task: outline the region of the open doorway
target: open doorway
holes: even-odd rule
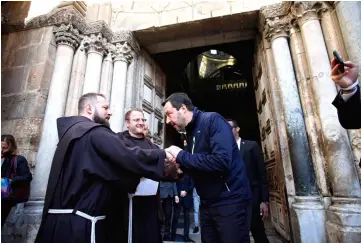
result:
[[[194,103],[200,110],[216,112],[220,114],[227,119],[235,119],[241,128],[240,135],[243,139],[256,141],[260,143],[260,136],[256,102],[253,82],[252,77],[252,67],[254,51],[254,40],[237,42],[211,46],[206,46],[176,51],[161,53],[152,56],[157,61],[167,78],[166,97],[175,92],[183,92],[187,93]],[[177,144],[181,144],[179,136],[172,128],[166,126],[166,132],[165,145]]]

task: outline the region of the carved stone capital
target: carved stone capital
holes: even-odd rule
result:
[[[96,34],[90,34],[89,36],[85,36],[84,39],[84,45],[85,49],[88,53],[95,52],[101,55],[104,55],[106,52],[107,41],[105,37],[104,39],[103,36],[101,33]]]
[[[136,54],[139,53],[140,49],[136,39],[131,31],[127,30],[124,30],[116,32],[113,34],[112,43],[116,43],[120,42],[121,43],[125,42],[129,44],[132,48]]]
[[[58,8],[45,15],[38,16],[29,20],[25,24],[25,25],[21,27],[25,29],[32,28],[38,28],[52,25],[56,25],[65,24],[65,25],[70,24],[70,23],[82,33],[86,30],[87,25],[85,20],[83,16],[75,9],[73,5],[69,5],[61,8]]]
[[[81,41],[82,37],[77,29],[73,28],[72,24],[68,24],[68,25],[63,24],[59,26],[61,27],[54,27],[53,33],[55,34],[55,40],[57,45],[68,45],[75,49],[78,47]]]
[[[291,6],[292,6],[292,2],[282,2],[282,3],[265,6],[260,9],[261,14],[265,19],[270,18],[279,17],[284,16],[289,14]]]
[[[84,32],[85,35],[91,35],[93,34],[98,35],[100,32],[105,39],[110,42],[112,40],[113,34],[111,30],[108,26],[103,20],[98,20],[100,21],[95,21],[87,23],[87,26],[85,31]]]
[[[287,37],[289,33],[290,25],[292,20],[292,16],[291,15],[287,15],[282,17],[277,17],[267,18],[266,21],[265,30],[266,38],[270,41],[274,39],[282,36]]]
[[[114,44],[112,49],[113,59],[115,61],[123,61],[128,63],[132,60],[133,56],[132,49],[130,45],[126,42],[122,42],[124,43],[116,43]]]
[[[299,25],[300,26],[309,21],[318,19],[318,12],[323,4],[320,2],[313,1],[305,2],[297,1],[292,5],[291,10],[292,15],[296,18]]]

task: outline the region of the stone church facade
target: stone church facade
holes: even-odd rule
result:
[[[10,216],[2,234],[4,242],[33,242],[40,222],[44,197],[52,159],[58,140],[56,121],[57,117],[76,115],[78,98],[86,92],[102,92],[109,98],[112,112],[111,127],[115,132],[123,130],[124,111],[131,107],[142,107],[150,124],[150,133],[156,143],[164,145],[165,134],[157,129],[158,124],[164,123],[161,103],[166,97],[167,77],[151,55],[158,53],[249,40],[255,40],[255,48],[252,72],[263,152],[265,157],[270,185],[270,199],[271,221],[278,233],[290,242],[361,242],[361,171],[358,165],[361,155],[361,130],[344,130],[338,122],[337,112],[331,103],[337,93],[337,88],[330,78],[330,62],[333,50],[338,50],[345,60],[354,60],[361,68],[361,2],[267,2],[243,0],[222,2],[194,1],[158,2],[154,1],[132,1],[104,3],[66,2],[57,3],[44,13],[30,15],[35,8],[32,2],[2,2],[1,73],[1,133],[13,134],[19,143],[20,153],[27,158],[34,174],[30,199],[25,205],[19,205]]]

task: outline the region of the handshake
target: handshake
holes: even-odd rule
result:
[[[179,153],[182,149],[176,146],[171,146],[165,149],[166,158],[166,162],[165,167],[166,174],[171,175],[169,174],[174,174],[174,171],[175,169],[177,174],[181,174],[183,173],[181,169],[180,170],[179,165],[180,164],[176,163],[176,159]]]

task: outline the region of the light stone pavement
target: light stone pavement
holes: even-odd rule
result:
[[[275,230],[272,225],[269,219],[265,222],[266,233],[270,243],[285,243],[288,242],[281,237]],[[178,224],[176,241],[164,241],[164,243],[183,242],[183,221],[184,223],[183,213],[182,213],[179,219]],[[191,221],[189,233],[190,232],[189,236],[193,241],[197,243],[201,243],[201,233],[194,234],[192,233],[194,228],[193,224],[194,220],[194,216],[192,212],[190,215],[190,223]],[[251,238],[251,243],[255,243],[252,237]]]

